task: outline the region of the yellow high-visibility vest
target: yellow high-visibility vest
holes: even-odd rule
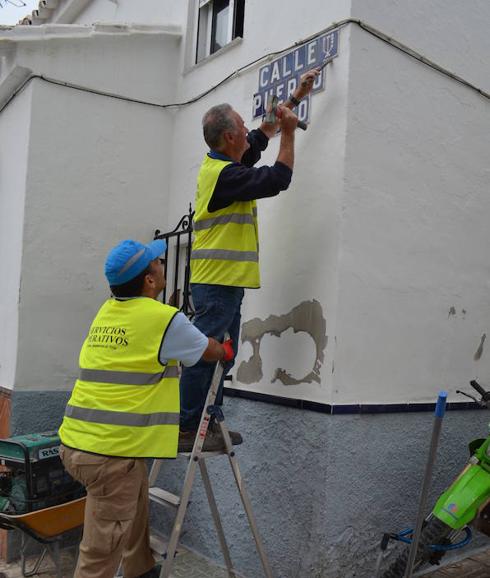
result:
[[[166,330],[178,310],[150,298],[143,297],[127,300],[110,299],[104,303],[93,321],[80,353],[80,374],[75,384],[59,433],[61,441],[66,446],[84,451],[111,456],[128,457],[176,457],[177,451],[180,406],[178,362],[172,359],[164,367],[159,360],[159,354]]]
[[[232,162],[212,158],[206,155],[198,176],[195,213],[193,226],[195,235],[191,254],[191,282],[253,288],[260,287],[258,227],[256,201],[236,201],[229,206],[211,213],[208,207],[221,171]]]

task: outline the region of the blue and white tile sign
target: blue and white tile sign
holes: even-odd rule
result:
[[[321,64],[325,58],[335,58],[338,54],[338,44],[339,30],[337,29],[320,36],[294,49],[290,52],[260,68],[259,73],[259,83],[258,92],[253,95],[253,110],[252,119],[262,117],[265,112],[268,100],[272,95],[277,95],[280,103],[286,100],[289,95],[293,92],[298,84],[300,76],[312,68]],[[328,65],[316,79],[310,96],[306,97],[295,111],[299,119],[306,122],[309,118],[311,95],[325,89],[325,75]]]

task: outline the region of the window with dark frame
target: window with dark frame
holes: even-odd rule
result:
[[[196,54],[196,62],[197,62],[218,51],[237,37],[243,37],[244,25],[244,12],[245,0],[199,0],[199,9],[197,33]]]

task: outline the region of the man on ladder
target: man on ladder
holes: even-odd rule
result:
[[[275,196],[290,185],[294,160],[294,135],[298,119],[291,111],[311,91],[315,78],[321,73],[316,68],[302,75],[298,86],[283,106],[279,106],[278,123],[263,122],[259,129],[248,132],[240,115],[227,104],[212,107],[203,117],[203,135],[210,150],[205,157],[198,174],[194,222],[194,240],[191,256],[191,290],[195,311],[194,325],[206,335],[221,339],[228,331],[236,353],[238,345],[242,302],[245,288],[260,288],[258,256],[259,247],[256,199]],[[204,359],[193,366],[184,368],[181,379],[181,414],[179,444],[179,451],[191,451],[215,367]],[[279,127],[282,131],[279,152],[274,166],[253,167]],[[219,430],[213,422],[210,427],[215,445],[219,443]],[[232,444],[240,444],[242,440],[240,433],[229,431]],[[222,405],[222,381],[215,402]],[[224,376],[234,364],[232,359],[225,367]]]
[[[113,296],[103,304],[92,323],[80,354],[80,373],[65,412],[65,416],[59,432],[62,444],[60,454],[67,471],[87,488],[84,532],[74,578],[113,578],[122,559],[124,578],[157,578],[160,574],[150,550],[148,520],[148,475],[144,458],[176,458],[179,427],[179,389],[178,360],[189,367],[201,359],[209,362],[232,360],[233,351],[229,342],[222,344],[203,335],[176,309],[156,300],[165,285],[163,266],[159,258],[165,251],[166,242],[158,240],[146,245],[127,239],[115,247],[107,257],[105,271]]]

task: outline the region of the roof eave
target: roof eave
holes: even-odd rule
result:
[[[0,28],[0,52],[10,49],[10,45],[22,42],[42,41],[52,39],[63,39],[88,38],[102,35],[113,36],[160,35],[182,37],[182,30],[180,26],[174,25],[154,25],[132,24],[108,23],[98,23],[90,25],[70,24],[56,24],[48,23],[40,26],[17,26],[10,28]]]
[[[47,23],[60,23],[71,24],[94,0],[41,0],[36,10],[19,21],[19,25],[27,25],[38,26]]]

